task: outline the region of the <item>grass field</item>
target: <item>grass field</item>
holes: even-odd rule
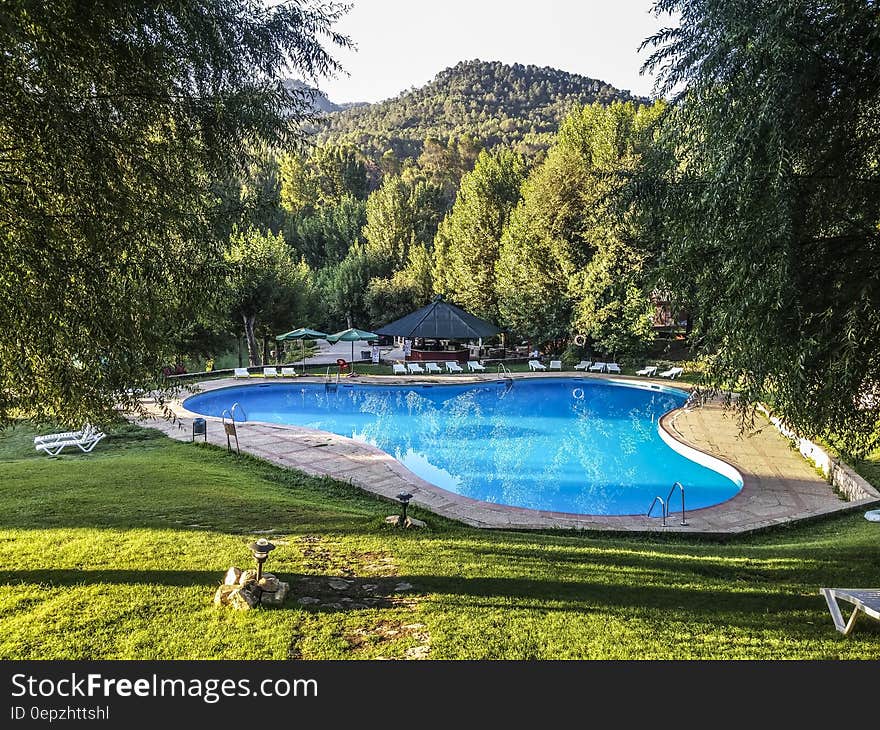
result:
[[[91,455],[35,456],[28,428],[0,431],[0,659],[162,658],[282,659],[391,658],[484,659],[880,658],[880,622],[865,620],[848,639],[836,634],[818,587],[871,587],[880,585],[880,526],[854,515],[720,544],[683,538],[620,538],[477,531],[416,510],[428,529],[402,532],[383,523],[394,508],[342,483],[309,477],[207,446],[173,442],[155,432],[127,427],[106,440]],[[212,595],[229,565],[247,566],[251,560],[246,544],[259,532],[266,530],[279,545],[266,567],[293,586],[285,607],[240,613],[212,606]]]

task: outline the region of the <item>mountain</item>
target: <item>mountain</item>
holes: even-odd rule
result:
[[[311,103],[313,111],[323,114],[361,107],[367,104],[364,102],[350,102],[339,104],[334,103],[321,91],[297,79],[287,79],[282,82],[284,86],[288,91],[297,92],[302,92],[311,97]]]
[[[595,102],[608,104],[617,99],[648,103],[648,99],[632,96],[628,90],[620,90],[600,80],[547,67],[474,60],[460,63],[441,72],[425,86],[404,91],[396,97],[382,102],[331,112],[322,117],[314,131],[321,142],[348,143],[377,160],[389,148],[401,159],[418,155],[427,137],[445,140],[467,136],[488,147],[500,144],[511,145],[528,154],[535,154],[548,146],[562,119],[574,106]]]

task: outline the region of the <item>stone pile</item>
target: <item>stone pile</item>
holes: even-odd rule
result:
[[[218,606],[229,606],[237,610],[250,610],[260,605],[267,606],[280,606],[284,601],[289,590],[289,584],[281,581],[274,575],[266,572],[258,581],[256,570],[247,570],[243,571],[234,566],[229,568],[225,576],[223,585],[219,586],[214,597],[214,603]]]
[[[426,527],[426,523],[421,520],[407,516],[404,525],[405,528],[422,528]],[[400,515],[391,515],[385,518],[386,523],[394,526],[398,526],[400,522]]]

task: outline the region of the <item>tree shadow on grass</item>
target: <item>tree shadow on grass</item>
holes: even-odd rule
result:
[[[876,550],[874,557],[865,553],[825,553],[821,556],[788,551],[775,554],[752,555],[747,552],[724,554],[702,554],[696,551],[689,551],[686,546],[643,548],[637,545],[596,545],[592,553],[587,545],[582,551],[575,548],[560,550],[556,548],[544,552],[533,547],[501,547],[471,548],[474,555],[485,555],[492,563],[501,560],[507,565],[533,565],[546,572],[555,563],[563,570],[575,570],[579,568],[585,571],[632,569],[655,575],[666,574],[671,580],[704,579],[729,582],[763,584],[789,582],[802,585],[814,582],[839,583],[838,576],[851,576],[855,567],[861,564],[866,570],[873,570],[873,565],[880,556],[880,549]]]
[[[643,618],[653,612],[662,612],[668,619],[688,622],[715,623],[752,630],[775,631],[792,639],[813,639],[825,630],[792,615],[808,616],[826,613],[822,596],[799,595],[764,592],[760,590],[738,591],[581,581],[530,580],[489,577],[477,578],[425,575],[366,577],[343,577],[332,575],[278,574],[279,579],[289,582],[291,590],[283,607],[267,609],[273,611],[343,612],[411,607],[423,599],[441,605],[447,598],[456,607],[581,614],[600,613],[640,614]],[[172,587],[205,587],[205,605],[211,602],[214,588],[221,583],[216,571],[140,571],[112,570],[7,570],[0,572],[0,582],[10,586],[21,583],[59,587],[106,584],[123,585],[156,585]],[[880,636],[877,626],[866,620],[859,627],[868,637]]]

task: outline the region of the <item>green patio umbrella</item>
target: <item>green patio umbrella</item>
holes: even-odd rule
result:
[[[354,362],[354,342],[362,340],[366,341],[378,339],[378,335],[374,333],[355,328],[351,328],[331,335],[327,335],[325,339],[332,344],[341,341],[347,341],[351,342],[352,353],[350,362]]]
[[[328,339],[328,334],[306,328],[300,328],[275,337],[276,341],[286,341],[301,340],[302,354],[301,358],[302,362],[303,373],[305,373],[305,367],[304,344],[305,340]]]

